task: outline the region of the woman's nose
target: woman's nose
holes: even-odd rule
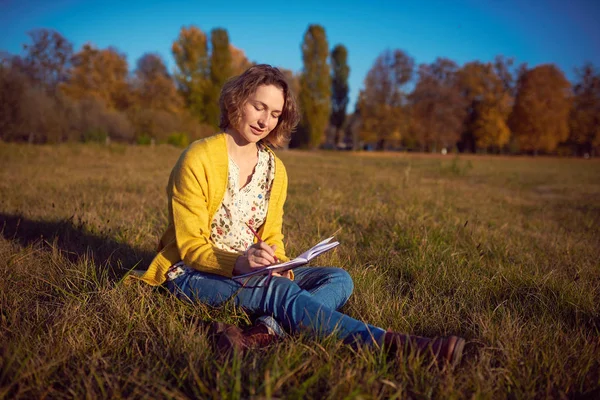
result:
[[[258,122],[261,128],[267,126],[268,126],[269,120],[269,115],[267,114],[263,115],[258,119]]]

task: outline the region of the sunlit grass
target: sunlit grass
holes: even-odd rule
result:
[[[470,340],[471,348],[463,365],[452,371],[434,369],[417,357],[391,361],[378,351],[350,348],[331,338],[319,340],[304,336],[291,337],[271,349],[228,359],[218,358],[207,337],[206,324],[214,319],[244,325],[250,322],[244,311],[230,307],[219,309],[182,303],[162,290],[141,285],[125,286],[119,280],[129,268],[142,268],[150,259],[167,220],[165,188],[169,172],[181,150],[172,147],[34,146],[0,144],[0,311],[0,398],[124,397],[181,398],[316,397],[320,398],[467,397],[516,398],[600,395],[600,162],[569,159],[469,157],[281,151],[290,180],[284,227],[288,253],[294,255],[335,231],[341,247],[318,258],[318,264],[342,266],[353,275],[356,290],[343,312],[383,327],[428,336],[458,334]]]

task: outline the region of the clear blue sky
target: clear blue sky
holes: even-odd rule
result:
[[[20,55],[22,44],[28,42],[27,32],[36,28],[51,28],[57,30],[73,43],[77,51],[87,41],[101,48],[112,46],[127,54],[130,69],[134,69],[136,60],[145,52],[158,52],[171,70],[175,67],[170,49],[181,27],[194,24],[207,33],[216,26],[227,29],[232,44],[243,50],[251,61],[271,64],[298,71],[302,68],[300,45],[305,31],[310,23],[320,23],[326,30],[330,48],[339,43],[344,44],[349,52],[351,102],[353,106],[367,72],[380,52],[388,48],[405,50],[418,63],[429,63],[442,56],[452,59],[460,65],[472,60],[491,61],[498,54],[514,57],[518,63],[525,62],[531,67],[543,63],[556,63],[570,79],[574,79],[574,69],[588,61],[600,68],[600,0],[496,0],[326,1],[239,1],[235,0],[189,1],[147,1],[15,0],[0,0],[0,50]]]

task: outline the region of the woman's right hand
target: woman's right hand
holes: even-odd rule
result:
[[[236,261],[233,271],[233,276],[245,274],[251,272],[255,269],[262,268],[275,264],[277,262],[275,255],[276,246],[270,246],[264,242],[258,242],[249,247],[245,254],[239,257]]]

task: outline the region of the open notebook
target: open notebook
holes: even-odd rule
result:
[[[339,245],[339,242],[333,240],[333,236],[322,241],[295,258],[283,263],[276,264],[253,271],[249,273],[232,277],[237,280],[260,274],[266,274],[272,272],[276,272],[281,273],[286,271],[306,264],[319,255],[332,249]]]

